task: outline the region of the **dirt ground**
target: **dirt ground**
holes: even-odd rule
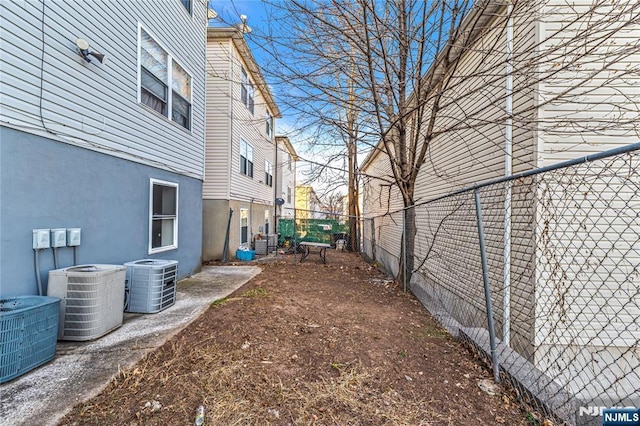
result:
[[[417,300],[355,254],[329,251],[326,265],[315,254],[296,265],[293,255],[280,256],[276,262],[260,264],[264,271],[229,297],[215,303],[197,320],[131,369],[122,372],[96,397],[76,406],[61,424],[70,425],[193,425],[197,406],[205,406],[205,425],[519,425],[540,424],[531,414],[523,411],[508,391],[499,388],[497,394],[491,395],[480,389],[479,382],[491,380],[491,372],[461,344],[440,328]]]

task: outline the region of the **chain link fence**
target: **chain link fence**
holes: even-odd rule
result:
[[[546,415],[566,424],[602,424],[601,407],[640,407],[640,143],[628,147],[473,187],[414,207],[416,229],[415,246],[405,251],[413,257],[413,266],[407,286],[446,327],[474,347],[494,368],[495,376],[511,384],[523,402]],[[364,253],[396,274],[401,266],[412,262],[401,261],[403,239],[391,237],[401,235],[407,218],[405,211],[398,212],[364,220]]]

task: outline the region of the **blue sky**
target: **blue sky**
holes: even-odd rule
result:
[[[209,7],[215,10],[222,18],[226,22],[239,22],[239,15],[243,14],[247,15],[250,26],[261,26],[266,24],[266,5],[260,0],[236,0],[232,1],[226,0],[209,0]]]

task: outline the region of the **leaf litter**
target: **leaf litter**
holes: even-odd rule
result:
[[[100,394],[77,405],[62,421],[62,425],[117,424],[140,425],[193,425],[197,407],[205,406],[205,425],[435,425],[492,424],[528,425],[527,414],[509,392],[500,386],[493,387],[491,396],[476,385],[492,377],[491,371],[465,346],[443,330],[414,297],[356,254],[330,251],[326,265],[311,257],[301,263],[291,255],[281,256],[271,263],[257,263],[264,271],[221,303],[213,303],[205,313],[130,369],[119,372]]]

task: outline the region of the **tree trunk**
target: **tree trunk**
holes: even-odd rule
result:
[[[409,289],[415,263],[414,257],[415,243],[415,237],[417,232],[416,221],[415,208],[411,206],[403,210],[403,229],[401,250],[400,267],[399,266],[398,280],[405,290]]]
[[[358,226],[359,222],[357,205],[358,203],[358,182],[356,174],[357,158],[356,144],[355,140],[350,140],[348,146],[348,197],[349,231],[348,250],[355,252],[360,252],[360,248]]]

